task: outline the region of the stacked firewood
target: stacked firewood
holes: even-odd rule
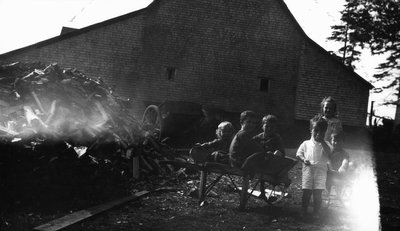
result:
[[[137,160],[141,171],[147,173],[163,173],[170,170],[166,167],[161,167],[158,161],[168,158],[174,158],[173,150],[151,136],[152,132],[144,129],[140,121],[135,118],[129,111],[130,100],[116,96],[111,88],[104,83],[101,78],[93,79],[75,69],[69,68],[62,69],[56,64],[45,65],[41,63],[14,63],[0,67],[0,143],[2,150],[0,155],[1,177],[12,181],[14,176],[14,180],[29,179],[35,181],[32,177],[36,175],[48,175],[44,178],[55,178],[58,174],[63,176],[52,180],[61,181],[70,178],[66,175],[78,174],[93,177],[100,172],[108,174],[112,172],[122,175],[132,176],[132,163],[132,159]]]

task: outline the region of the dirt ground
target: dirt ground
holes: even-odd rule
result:
[[[326,206],[321,212],[320,219],[311,219],[305,220],[300,217],[301,187],[301,165],[297,164],[289,173],[292,183],[289,191],[290,196],[282,202],[272,206],[257,198],[251,197],[244,211],[238,211],[239,197],[228,184],[228,178],[224,178],[213,190],[212,196],[208,197],[204,206],[199,206],[197,199],[191,193],[198,185],[199,176],[195,173],[186,175],[181,174],[168,178],[157,178],[147,179],[142,182],[132,182],[131,192],[143,190],[152,190],[163,187],[172,187],[174,190],[151,193],[141,198],[92,217],[80,223],[68,227],[64,229],[68,231],[83,230],[219,230],[324,230],[328,231],[341,230],[377,230],[377,226],[367,224],[371,219],[379,221],[379,216],[373,217],[364,217],[361,223],[354,222],[358,219],[353,217],[352,209],[335,200],[331,204],[327,210]],[[370,198],[363,203],[370,205],[379,199],[381,206],[381,214],[382,230],[394,230],[400,228],[399,183],[400,159],[398,153],[382,154],[385,158],[377,158],[377,167],[380,198]],[[99,204],[101,201],[83,201],[75,198],[73,201],[65,201],[53,206],[43,205],[15,205],[2,219],[1,230],[30,230],[34,227],[75,211]],[[357,213],[363,213],[362,208],[358,208]],[[360,196],[365,192],[358,192]],[[41,209],[37,207],[46,207],[46,209]],[[236,179],[239,184],[241,179]],[[149,181],[153,183],[144,183]],[[108,201],[103,198],[104,202]]]

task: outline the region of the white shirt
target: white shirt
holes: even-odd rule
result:
[[[310,161],[311,165],[317,165],[326,168],[328,161],[328,157],[327,153],[325,153],[321,143],[317,142],[312,138],[309,140],[307,140],[302,143],[297,151],[296,156],[301,157],[302,157],[302,159]]]

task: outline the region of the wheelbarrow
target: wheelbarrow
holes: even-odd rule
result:
[[[203,204],[214,186],[220,181],[223,176],[227,176],[230,180],[231,184],[238,193],[240,198],[239,203],[239,209],[242,210],[244,209],[250,196],[255,196],[263,200],[272,205],[280,202],[289,196],[288,191],[291,184],[291,181],[288,176],[288,172],[298,163],[298,160],[290,157],[275,156],[271,156],[268,161],[262,162],[260,166],[254,167],[251,163],[258,162],[260,155],[264,155],[264,153],[255,153],[247,159],[242,168],[233,167],[227,164],[212,162],[198,162],[192,163],[177,161],[165,161],[164,164],[170,164],[176,167],[186,168],[200,172],[200,180],[198,190],[198,198],[199,206]],[[242,185],[240,186],[235,183],[233,176],[241,177],[242,181]],[[261,190],[257,191],[256,189],[258,185],[262,185]],[[216,178],[211,179],[210,174],[216,174]],[[248,166],[245,165],[249,162]],[[249,183],[254,182],[254,184]]]

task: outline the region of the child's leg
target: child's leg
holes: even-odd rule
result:
[[[310,200],[311,199],[312,191],[311,189],[303,189],[302,200],[302,211],[304,214],[302,215],[306,215]]]
[[[314,208],[313,212],[314,214],[318,213],[321,207],[322,201],[322,195],[323,189],[314,189],[313,192],[313,210]]]

